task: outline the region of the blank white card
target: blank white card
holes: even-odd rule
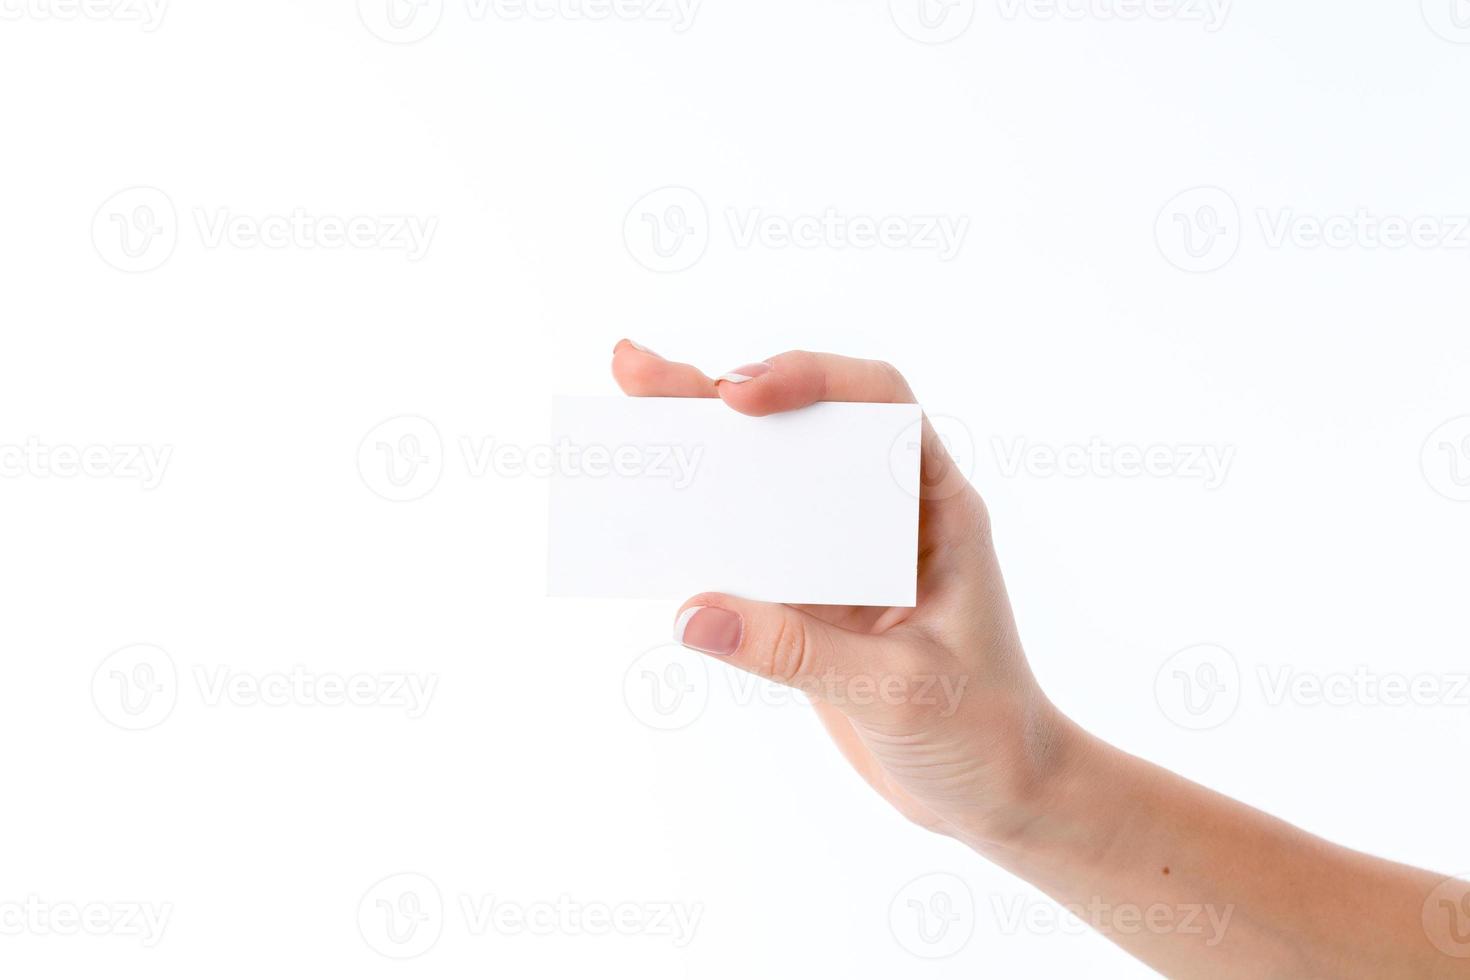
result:
[[[795,603],[913,606],[916,592],[921,413],[918,405],[824,402],[797,411],[760,418],[742,416],[717,399],[567,397],[554,400],[548,584],[552,595],[682,599],[707,590],[762,600]]]

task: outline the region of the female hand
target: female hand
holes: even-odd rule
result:
[[[876,790],[916,824],[974,843],[1005,840],[1021,828],[1054,760],[1062,719],[1040,691],[1026,663],[993,548],[985,505],[956,468],[926,419],[923,425],[917,607],[899,608],[779,605],[708,592],[684,603],[676,619],[676,640],[740,668],[806,692],[844,756]],[[613,373],[622,390],[634,396],[719,397],[734,410],[754,417],[798,409],[818,401],[914,402],[913,394],[899,372],[885,363],[800,351],[787,352],[712,380],[692,366],[667,360],[625,340],[614,349]]]
[[[954,837],[1050,894],[1111,940],[1171,977],[1470,977],[1470,884],[1341,848],[1107,745],[1071,724],[1042,694],[1026,662],[994,551],[985,506],[954,466],[926,419],[923,430],[917,604],[913,609],[778,605],[711,593],[688,599],[678,614],[674,633],[680,642],[745,670],[807,691],[842,753],[871,785],[911,820]],[[643,396],[719,397],[734,410],[758,417],[823,401],[912,402],[912,393],[899,373],[884,363],[795,351],[712,378],[623,340],[614,351],[613,374],[626,393]]]

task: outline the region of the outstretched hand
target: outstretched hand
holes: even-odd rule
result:
[[[1001,841],[1020,828],[1045,774],[1062,720],[1039,689],[1026,663],[993,548],[984,503],[957,469],[926,419],[921,446],[921,505],[916,608],[793,605],[757,602],[713,592],[685,601],[674,623],[678,642],[763,677],[807,692],[841,752],[871,786],[914,822],[970,842]],[[628,395],[720,398],[734,411],[758,417],[798,409],[819,401],[914,402],[913,394],[901,374],[886,363],[804,351],[787,352],[712,379],[691,365],[673,362],[625,339],[614,350],[613,374]]]

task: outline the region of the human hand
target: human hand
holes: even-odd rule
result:
[[[917,607],[789,606],[706,592],[682,605],[674,627],[677,641],[763,677],[807,692],[841,752],[869,784],[912,821],[977,846],[1009,839],[1029,821],[1068,726],[1040,690],[1025,660],[993,547],[985,505],[954,464],[926,418],[923,426]],[[622,390],[633,396],[719,397],[734,410],[753,417],[794,410],[819,401],[914,402],[913,395],[901,374],[885,363],[803,351],[791,351],[712,379],[690,365],[672,362],[625,339],[614,350],[613,373]]]

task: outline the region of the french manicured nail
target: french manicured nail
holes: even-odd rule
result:
[[[759,362],[742,366],[720,376],[719,380],[738,384],[750,381],[772,370],[772,365],[766,362]]]
[[[739,615],[728,610],[711,607],[696,606],[685,609],[680,615],[674,627],[674,640],[682,645],[709,654],[724,656],[733,654],[739,645],[743,631],[743,622]]]

